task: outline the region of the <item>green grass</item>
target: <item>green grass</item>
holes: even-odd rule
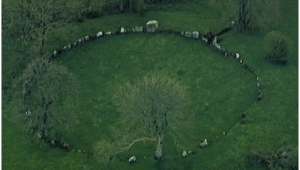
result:
[[[77,79],[81,80],[80,99],[78,109],[78,114],[83,121],[77,128],[75,138],[89,134],[79,141],[72,140],[76,148],[85,148],[92,151],[93,143],[103,138],[111,137],[110,126],[117,122],[118,113],[115,108],[111,103],[111,99],[116,89],[120,86],[127,82],[131,82],[136,79],[143,76],[152,70],[159,70],[164,71],[177,79],[187,90],[192,102],[191,106],[186,111],[185,115],[196,114],[192,121],[187,122],[184,128],[188,133],[184,138],[189,141],[184,148],[169,148],[175,143],[171,137],[166,138],[165,151],[167,159],[171,163],[164,163],[164,166],[171,168],[174,159],[179,159],[182,149],[191,150],[198,150],[197,145],[200,140],[205,138],[215,141],[217,136],[222,137],[222,131],[229,132],[234,125],[239,122],[238,118],[242,112],[246,110],[255,102],[257,91],[256,82],[253,76],[246,70],[233,58],[225,57],[213,49],[206,46],[203,42],[184,38],[177,35],[167,34],[132,34],[108,37],[84,44],[80,47],[60,56],[58,60],[63,63],[76,75]],[[152,158],[154,151],[154,142],[151,148],[145,150],[146,156]],[[140,154],[137,152],[130,152],[133,154]],[[126,154],[127,158],[131,154]],[[143,164],[140,166],[147,166]]]
[[[57,61],[63,64],[76,76],[80,83],[79,98],[77,112],[80,121],[73,134],[69,138],[71,148],[79,149],[93,152],[95,142],[101,139],[117,140],[111,128],[117,124],[119,114],[111,101],[114,91],[128,81],[132,82],[152,70],[161,70],[166,72],[176,79],[185,87],[192,102],[186,111],[186,115],[194,114],[192,119],[188,119],[186,124],[179,132],[183,134],[186,140],[182,142],[182,146],[175,145],[172,135],[168,134],[165,139],[164,155],[165,159],[159,163],[154,160],[155,143],[147,142],[141,142],[134,145],[129,151],[117,155],[113,164],[108,167],[114,169],[247,169],[245,162],[247,154],[252,150],[270,153],[285,145],[298,146],[298,41],[297,24],[297,1],[284,1],[282,7],[284,20],[278,29],[286,34],[293,42],[293,52],[287,65],[274,65],[263,58],[263,33],[254,35],[232,31],[222,36],[223,40],[220,44],[230,51],[240,53],[243,60],[256,71],[263,89],[264,98],[261,102],[255,103],[257,92],[256,82],[253,76],[235,60],[222,55],[211,47],[207,46],[202,42],[171,34],[132,34],[112,36],[88,42],[58,57]],[[87,20],[82,24],[70,23],[60,30],[64,37],[54,36],[48,40],[50,49],[55,49],[72,42],[85,35],[94,34],[99,31],[115,31],[119,26],[130,27],[144,25],[149,19],[157,19],[160,27],[189,31],[197,30],[201,32],[207,29],[217,32],[224,27],[217,17],[221,15],[220,6],[209,6],[197,1],[176,3],[174,6],[162,5],[156,10],[150,11],[143,17],[132,14],[111,15],[92,20]],[[29,140],[29,136],[23,129],[25,125],[12,118],[15,110],[9,101],[4,100],[2,104],[2,165],[3,169],[97,169],[105,168],[94,157],[72,152],[66,152],[60,149],[47,146],[41,148]],[[205,138],[214,142],[202,150],[197,147],[199,140]],[[18,58],[3,61],[6,71],[12,72],[9,68]],[[184,158],[180,157],[183,150],[195,150],[196,154]],[[134,154],[138,159],[135,164],[128,164],[127,159]],[[246,116],[242,125],[239,119],[241,113],[246,111]],[[10,51],[5,51],[4,55],[9,55]],[[226,130],[227,135],[221,135]],[[213,18],[199,17],[199,15]]]

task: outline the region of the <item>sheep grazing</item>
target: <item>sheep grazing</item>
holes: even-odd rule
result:
[[[243,62],[243,60],[240,60],[241,65]]]
[[[235,56],[236,59],[239,59],[240,57],[238,53],[236,53]]]
[[[137,157],[133,156],[129,158],[129,162],[135,162],[136,160],[136,158]]]
[[[89,36],[85,36],[84,39],[86,41],[90,40],[89,39]]]
[[[230,21],[232,25],[236,24],[234,23],[236,22],[232,20]]]
[[[105,35],[111,35],[113,33],[110,31],[106,32],[105,31]]]
[[[188,155],[186,151],[183,151],[182,156],[182,157],[186,157]]]
[[[260,87],[260,85],[261,84],[257,83],[257,87]]]
[[[205,140],[200,141],[200,147],[202,148],[207,147],[208,143],[207,144],[207,139],[203,139]]]
[[[259,79],[259,77],[256,77],[256,81],[260,80]]]
[[[74,48],[77,44],[77,43],[76,41],[73,45]]]
[[[78,38],[78,44],[82,42],[82,41],[81,37],[79,40]]]
[[[101,31],[97,33],[96,36],[98,38],[102,36],[103,36],[103,35],[102,31]]]
[[[71,49],[71,45],[70,44],[67,46],[68,50]]]

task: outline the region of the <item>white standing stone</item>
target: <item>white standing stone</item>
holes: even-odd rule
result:
[[[155,32],[158,28],[158,22],[155,20],[151,20],[146,23],[147,32]]]
[[[136,158],[137,157],[133,156],[129,158],[129,162],[135,162],[136,160]]]
[[[199,39],[199,32],[197,31],[193,31],[192,33],[192,37],[195,39]]]
[[[135,31],[138,32],[143,32],[143,27],[135,27]]]
[[[120,33],[124,34],[122,33],[126,33],[126,31],[123,26],[122,28],[121,26]]]
[[[206,138],[204,141],[200,141],[200,147],[204,148],[205,147],[208,145],[207,140]]]
[[[101,31],[97,33],[96,36],[98,38],[102,36],[103,34],[103,32]]]

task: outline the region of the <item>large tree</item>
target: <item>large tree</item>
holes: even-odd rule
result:
[[[133,131],[142,130],[150,135],[156,139],[156,153],[155,155],[157,159],[161,159],[163,155],[163,140],[165,135],[167,131],[167,128],[178,121],[181,121],[182,117],[183,109],[187,101],[185,95],[185,90],[174,78],[170,78],[167,74],[155,72],[147,75],[141,79],[139,79],[132,84],[128,83],[123,87],[119,90],[115,97],[115,100],[120,112],[123,114],[122,118],[127,121],[127,126],[130,126],[130,124],[136,125],[139,121],[143,126],[137,129],[131,129],[132,133],[136,133]]]
[[[22,74],[14,84],[15,96],[15,102],[18,107],[21,114],[19,114],[26,123],[27,127],[40,142],[40,139],[47,140],[65,140],[65,139],[76,119],[75,118],[74,98],[76,95],[77,84],[73,75],[67,71],[67,69],[62,66],[44,59],[36,59],[29,64]]]
[[[25,50],[30,56],[37,56],[32,54],[35,52],[43,57],[46,55],[47,49],[45,43],[47,36],[48,32],[54,30],[67,21],[74,18],[77,13],[75,12],[79,11],[78,2],[74,0],[66,0],[62,1],[56,0],[41,1],[37,0],[3,0],[3,7],[4,11],[3,16],[3,27],[5,34],[17,37],[22,43]]]
[[[273,26],[279,23],[280,17],[280,1],[278,0],[234,0],[228,3],[229,7],[229,16],[231,20],[234,20],[239,30],[248,31],[260,31],[265,29],[268,27]]]

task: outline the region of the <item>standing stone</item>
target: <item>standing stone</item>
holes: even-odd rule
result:
[[[190,32],[185,32],[185,37],[190,38],[192,37],[192,33]]]
[[[147,32],[155,32],[158,28],[158,22],[155,20],[151,20],[146,23]]]
[[[203,139],[205,140],[200,141],[200,147],[202,148],[207,147],[208,143],[207,144],[207,139]]]
[[[138,32],[143,32],[143,27],[135,27],[135,31]]]
[[[126,33],[126,29],[123,27],[121,27],[120,32],[122,34]]]
[[[133,156],[129,158],[129,162],[135,162],[136,160],[136,158],[137,157]]]
[[[192,37],[195,39],[199,39],[199,32],[197,31],[193,31],[192,33]]]

